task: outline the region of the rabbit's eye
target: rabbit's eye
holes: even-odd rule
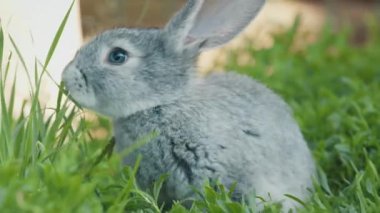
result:
[[[126,62],[128,58],[128,52],[122,48],[117,47],[113,49],[112,49],[108,56],[108,62],[113,65],[120,65]]]

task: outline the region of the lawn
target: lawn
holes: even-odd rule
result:
[[[350,28],[336,32],[327,27],[312,44],[295,49],[293,44],[296,38],[297,25],[285,32],[274,35],[274,46],[267,49],[257,49],[248,43],[245,48],[230,52],[225,69],[239,72],[259,80],[282,96],[289,103],[318,164],[318,175],[315,179],[315,189],[309,201],[299,201],[304,207],[298,212],[377,212],[380,205],[380,110],[380,32],[379,23],[368,21],[370,31],[368,40],[365,44],[353,45],[350,41]],[[14,71],[7,66],[0,67],[0,212],[160,212],[161,208],[156,201],[162,181],[157,182],[150,192],[140,191],[133,176],[139,166],[126,167],[121,165],[121,160],[130,150],[120,153],[110,153],[108,145],[110,134],[101,139],[94,137],[94,130],[101,128],[111,129],[108,120],[100,117],[92,121],[84,120],[82,110],[77,107],[71,107],[62,89],[58,96],[56,107],[52,109],[44,109],[38,102],[40,77],[47,74],[45,68],[53,54],[65,22],[64,21],[50,49],[47,59],[32,69],[41,76],[31,80],[35,87],[28,102],[30,106],[29,112],[24,112],[15,117],[11,117],[15,108],[14,103],[16,87],[11,87],[11,98],[5,98],[5,83],[12,84],[17,80]],[[229,200],[229,190],[219,186],[215,192],[214,187],[207,186],[200,192],[202,199],[195,201],[191,209],[187,210],[178,202],[169,212],[254,212],[255,208]],[[3,51],[3,40],[7,35],[0,31],[0,62],[12,63],[12,57],[21,57],[15,42],[13,55]],[[279,206],[269,202],[264,212],[279,212]],[[240,65],[238,58],[242,54],[248,54],[252,60]],[[135,143],[143,143],[155,136],[148,136]]]

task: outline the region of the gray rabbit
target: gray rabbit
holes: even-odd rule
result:
[[[248,77],[232,73],[214,73],[205,77],[197,76],[196,62],[200,52],[226,43],[238,34],[257,15],[265,0],[188,0],[186,6],[170,20],[163,29],[147,29],[123,28],[106,31],[79,50],[72,62],[65,68],[62,78],[73,99],[83,106],[113,118],[117,150],[121,150],[132,145],[136,140],[153,132],[158,132],[158,136],[125,159],[125,163],[133,165],[138,154],[144,156],[136,178],[142,188],[148,188],[162,174],[170,174],[162,190],[161,198],[165,203],[195,197],[194,187],[201,187],[208,181],[218,180],[228,187],[237,183],[233,198],[239,200],[254,193],[258,196],[280,202],[287,209],[294,207],[298,204],[284,194],[290,194],[302,199],[307,199],[314,172],[314,163],[308,148],[290,110],[283,100],[266,87]]]

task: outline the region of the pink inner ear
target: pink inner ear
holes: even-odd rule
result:
[[[216,39],[218,40],[229,35],[229,34],[233,33],[233,31],[228,29],[218,29],[220,30],[215,30],[211,32],[207,33],[200,34],[197,36],[192,35],[188,35],[185,40],[185,44],[189,44],[194,42],[198,40],[205,40],[210,38],[212,39]]]
[[[190,44],[196,41],[196,38],[189,35],[185,38],[185,42],[186,46],[188,44]]]
[[[224,29],[222,30],[218,30],[220,31],[215,30],[212,32],[207,34],[199,35],[187,35],[185,39],[184,45],[190,45],[196,42],[205,41],[203,42],[208,43],[204,46],[210,46],[208,47],[201,48],[204,49],[202,50],[209,49],[219,46],[223,44],[223,42],[218,42],[230,34],[231,34],[231,29],[229,32],[228,29]]]

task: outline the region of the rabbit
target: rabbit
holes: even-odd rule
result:
[[[126,165],[134,165],[138,155],[143,156],[136,177],[140,188],[147,189],[163,174],[169,175],[161,190],[160,201],[164,203],[195,199],[198,195],[193,188],[200,189],[207,181],[218,181],[227,187],[236,186],[232,198],[239,201],[253,195],[269,200],[281,203],[284,209],[296,208],[299,204],[285,195],[290,194],[304,200],[309,198],[315,167],[310,151],[288,106],[279,96],[260,83],[249,77],[231,72],[214,72],[206,76],[198,75],[196,63],[200,52],[226,44],[244,29],[259,12],[265,0],[188,0],[183,8],[162,28],[118,28],[103,32],[79,50],[75,57],[64,69],[62,79],[72,99],[84,107],[110,117],[113,121],[116,150],[120,151],[131,146],[141,137],[157,132],[157,136],[123,159]],[[256,199],[256,204],[260,207],[262,200]]]

